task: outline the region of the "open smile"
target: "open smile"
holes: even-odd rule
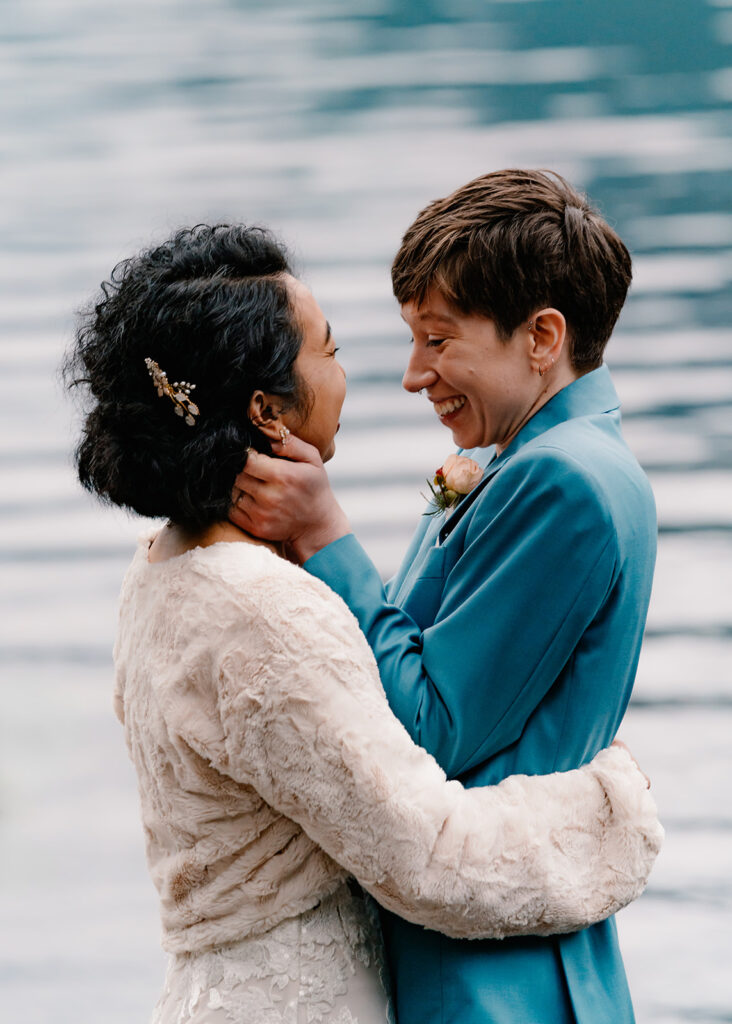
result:
[[[465,404],[467,400],[465,396],[454,396],[442,401],[433,403],[435,411],[441,420],[445,420],[453,414],[460,410]]]

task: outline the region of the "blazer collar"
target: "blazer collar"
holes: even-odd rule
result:
[[[496,456],[494,447],[475,449],[468,454],[486,469],[483,478],[474,490],[463,499],[439,531],[439,543],[451,532],[491,478],[526,444],[560,423],[574,418],[611,412],[621,407],[608,368],[604,365],[578,378],[551,398],[524,426],[501,454]]]

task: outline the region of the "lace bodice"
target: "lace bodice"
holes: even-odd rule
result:
[[[205,1020],[207,1024],[370,1024],[394,1024],[376,908],[354,882],[346,883],[312,910],[281,923],[265,934],[202,953],[171,957],[163,993],[152,1019],[152,1024],[188,1024]]]

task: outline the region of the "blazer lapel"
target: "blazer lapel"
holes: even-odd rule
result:
[[[464,497],[451,514],[442,524],[438,534],[437,543],[441,544],[452,531],[474,502],[493,476],[498,472],[503,463],[503,455],[499,457],[494,456],[487,466],[482,479],[473,490]],[[470,458],[475,458],[472,453]]]

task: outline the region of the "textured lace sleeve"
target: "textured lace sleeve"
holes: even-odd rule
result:
[[[414,744],[388,707],[373,657],[350,611],[321,582],[294,571],[284,579],[259,581],[247,590],[239,636],[225,639],[220,657],[218,698],[225,739],[219,768],[240,781],[254,786],[269,804],[292,819],[384,906],[405,918],[455,937],[493,937],[573,931],[610,915],[641,894],[664,835],[643,778],[624,749],[611,748],[580,770],[539,777],[514,776],[495,786],[467,790],[448,779],[432,757]]]

